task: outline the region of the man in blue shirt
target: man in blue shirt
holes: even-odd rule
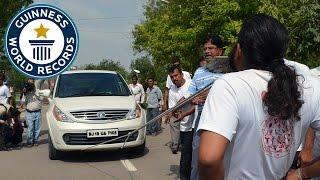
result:
[[[146,91],[147,97],[147,105],[148,103],[147,110],[147,120],[148,122],[159,114],[159,102],[162,98],[162,93],[159,87],[155,86],[154,83],[154,79],[152,78],[148,78],[147,83],[148,83],[148,87]],[[160,125],[158,121],[155,121],[147,125],[147,134],[156,135],[157,132],[160,127]]]
[[[191,95],[196,93],[220,77],[222,74],[210,72],[205,66],[200,67],[196,70],[191,82],[188,90],[189,94],[185,98],[189,97]],[[203,44],[204,52],[206,61],[216,56],[221,56],[223,53],[223,44],[221,38],[218,36],[214,36],[208,35],[205,40]],[[208,92],[206,92],[193,100],[194,106],[187,111],[181,113],[178,119],[182,119],[182,118],[195,112],[196,116],[193,122],[193,130],[196,131],[198,126],[199,121],[202,111],[205,100]],[[198,170],[198,159],[199,137],[195,132],[194,134],[192,145],[193,150],[192,151],[192,165],[191,180],[195,180],[199,179]],[[197,112],[194,111],[197,109]]]

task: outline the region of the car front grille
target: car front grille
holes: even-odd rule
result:
[[[125,118],[125,117],[129,111],[130,110],[94,110],[90,111],[78,111],[70,112],[75,118],[85,120],[117,120]]]
[[[120,131],[118,132],[118,136],[108,137],[103,137],[87,138],[87,134],[85,133],[67,133],[63,135],[63,139],[66,144],[69,145],[95,145],[112,139],[128,134],[128,133],[133,131],[134,130],[130,130],[126,131]],[[129,137],[127,142],[136,141],[136,140],[138,136],[138,132],[135,132]],[[124,137],[109,143],[105,143],[108,144],[123,143],[126,139],[126,137]]]

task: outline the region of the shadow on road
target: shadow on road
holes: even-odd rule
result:
[[[48,134],[48,130],[41,130],[40,133],[40,138],[38,139],[40,139],[38,143],[40,145],[49,143],[48,142],[47,136],[45,139],[41,139],[41,136],[46,135]],[[27,140],[27,136],[26,132],[27,134],[27,129],[24,129],[24,132],[22,136],[24,142],[25,141]]]
[[[168,176],[176,175],[175,179],[179,179],[180,178],[179,173],[180,166],[178,165],[170,165],[170,174],[169,172]]]
[[[118,161],[124,159],[134,159],[142,157],[148,154],[150,149],[146,148],[143,154],[137,154],[133,152],[130,151],[130,149],[119,150],[107,151],[87,152],[82,152],[78,151],[72,152],[65,152],[64,157],[61,158],[62,161],[67,162],[72,162],[76,163],[83,162],[97,162],[114,161]]]

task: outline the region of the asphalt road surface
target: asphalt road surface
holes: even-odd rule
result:
[[[48,155],[48,146],[47,142],[48,132],[47,126],[44,114],[47,108],[45,106],[42,111],[42,130],[38,147],[24,148],[18,150],[4,151],[0,151],[0,180],[133,180],[170,180],[179,179],[179,164],[180,154],[173,155],[169,148],[170,135],[169,132],[169,126],[165,125],[162,133],[154,137],[147,135],[147,147],[143,155],[134,155],[128,151],[124,150],[120,151],[80,153],[80,152],[69,153],[61,160],[49,160]],[[27,135],[24,132],[24,143]]]

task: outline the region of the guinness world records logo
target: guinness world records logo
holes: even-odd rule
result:
[[[77,30],[75,25],[69,16],[61,10],[53,6],[40,4],[28,7],[17,14],[10,22],[5,35],[5,45],[6,53],[10,62],[14,65],[14,67],[27,76],[35,78],[48,78],[60,74],[72,64],[78,50],[79,39]]]

